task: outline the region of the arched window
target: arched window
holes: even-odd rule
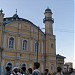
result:
[[[23,40],[22,44],[22,48],[23,50],[27,50],[27,40]]]
[[[53,69],[54,71],[54,66],[52,64],[50,67],[51,72]]]
[[[53,48],[53,43],[51,43],[51,48]]]
[[[10,67],[12,70],[12,63],[7,63],[6,67],[7,66]]]
[[[14,46],[15,42],[13,37],[10,37],[9,40],[8,47],[10,48],[14,48],[15,44]]]

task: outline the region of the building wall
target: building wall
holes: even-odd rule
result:
[[[64,69],[64,58],[58,58],[56,59],[57,63],[57,67],[61,67],[63,71]]]
[[[73,63],[72,62],[68,62],[64,64],[64,72],[67,72],[71,69],[69,68],[73,68]]]
[[[7,24],[6,24],[4,29],[3,36],[2,35],[2,31],[0,26],[0,46],[2,46],[2,41],[1,41],[3,37],[3,48],[2,59],[2,63],[4,70],[5,68],[6,67],[8,63],[12,63],[12,67],[16,66],[20,66],[25,63],[28,70],[29,67],[33,67],[33,63],[37,61],[37,54],[34,49],[34,43],[39,40],[39,45],[40,43],[38,57],[38,62],[40,62],[40,64],[41,64],[39,69],[40,69],[41,72],[43,72],[45,68],[44,69],[45,65],[44,67],[45,64],[44,63],[45,57],[44,59],[45,49],[46,47],[46,68],[48,68],[51,73],[55,72],[56,70],[56,49],[55,36],[53,35],[49,36],[51,35],[46,35],[46,39],[45,40],[45,36],[43,32],[39,29],[39,30],[38,32],[38,27],[37,27],[33,24],[28,22],[19,20],[16,20],[12,22]],[[15,48],[11,49],[7,46],[9,46],[9,41],[10,37],[13,37],[15,41],[14,43],[14,47]],[[27,40],[27,49],[26,51],[22,50],[22,42],[24,39]],[[50,45],[54,44],[53,45],[53,46]],[[45,43],[46,40],[46,45]]]

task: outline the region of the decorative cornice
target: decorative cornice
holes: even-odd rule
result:
[[[3,60],[4,59],[16,60],[23,60],[32,61],[36,61],[36,58],[23,57],[17,56],[18,57],[14,56],[10,56],[7,55],[3,56]],[[38,60],[42,62],[43,61],[45,60],[43,58],[41,61],[41,59]]]
[[[6,30],[5,29],[5,33],[9,33],[13,35],[16,35],[26,37],[26,36],[30,38],[30,35],[20,33],[19,31],[19,33],[14,31]],[[32,38],[37,40],[38,38],[38,36],[33,36]],[[42,40],[44,40],[43,38]]]

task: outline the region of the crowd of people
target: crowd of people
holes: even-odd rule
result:
[[[35,62],[33,67],[33,71],[32,68],[28,68],[27,73],[26,71],[26,67],[20,67],[22,68],[16,67],[15,67],[11,70],[12,69],[8,66],[6,67],[6,71],[5,75],[52,75],[50,74],[48,69],[45,69],[44,73],[42,73],[39,71],[40,63],[36,62]],[[57,73],[53,75],[63,75],[62,70],[60,67],[57,67]],[[73,69],[71,67],[70,70],[70,75],[75,75],[75,73],[73,73]]]
[[[8,66],[6,67],[6,71],[5,75],[41,75],[40,71],[37,69],[40,67],[40,63],[36,62],[34,64],[33,70],[34,69],[32,72],[32,68],[28,68],[27,73],[26,71],[26,67],[25,66],[20,68],[19,67],[15,67],[11,70],[12,69]]]

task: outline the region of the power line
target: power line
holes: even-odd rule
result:
[[[62,32],[69,33],[73,33],[74,35],[75,31],[74,30],[62,29],[55,29],[55,27],[53,31],[57,32],[55,31]],[[45,30],[41,30],[44,32],[45,32]],[[49,27],[49,29],[50,29],[50,28]]]
[[[54,29],[54,31],[62,32],[71,33],[75,33],[74,31],[68,30],[58,30]]]

